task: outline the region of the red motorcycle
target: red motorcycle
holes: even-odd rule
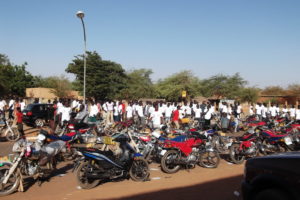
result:
[[[215,168],[219,165],[220,159],[218,152],[214,149],[212,147],[205,136],[197,133],[190,136],[188,136],[186,140],[182,142],[180,142],[169,140],[165,140],[163,146],[164,150],[160,152],[164,155],[161,160],[161,166],[163,171],[167,173],[175,173],[183,167],[189,168],[193,167],[197,164],[204,167],[209,168]]]
[[[258,132],[254,132],[253,128],[252,130],[250,130],[245,134],[241,137],[239,138],[231,145],[229,154],[230,158],[231,161],[236,164],[242,164],[246,157],[253,157],[257,156],[261,147],[261,139]]]

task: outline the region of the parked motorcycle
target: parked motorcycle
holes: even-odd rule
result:
[[[295,145],[293,144],[294,140],[294,139],[290,133],[276,132],[270,129],[261,130],[262,142],[262,153],[265,155],[274,153],[278,152],[282,152],[291,151],[295,149]]]
[[[17,153],[13,161],[11,162],[5,162],[0,170],[0,196],[8,195],[14,192],[19,188],[19,191],[23,191],[23,183],[25,177],[31,177],[38,181],[40,185],[43,179],[49,176],[56,167],[57,162],[56,155],[63,150],[65,146],[64,142],[60,141],[56,141],[45,145],[44,144],[46,138],[44,134],[40,133],[34,143],[29,142],[24,139],[17,141],[13,146],[13,152]]]
[[[242,164],[246,157],[253,157],[257,156],[260,151],[262,143],[261,142],[261,138],[259,137],[259,133],[251,129],[241,137],[237,138],[237,140],[233,142],[233,143],[230,148],[229,153],[230,158],[232,162],[236,164]]]
[[[102,181],[108,180],[112,180],[118,178],[127,178],[129,177],[135,181],[144,181],[148,179],[149,175],[149,171],[148,164],[141,154],[137,153],[133,147],[129,144],[130,138],[125,134],[119,134],[114,136],[114,141],[120,144],[121,153],[118,156],[111,151],[103,151],[93,148],[79,148],[78,151],[79,155],[82,155],[76,161],[74,166],[74,170],[76,170],[76,174],[78,185],[84,189],[90,189],[95,187]]]
[[[15,141],[19,139],[20,138],[20,134],[16,126],[11,126],[9,122],[8,122],[3,116],[2,121],[0,121],[0,131],[1,137],[7,137],[5,138],[9,141]]]
[[[217,151],[211,147],[211,145],[207,141],[207,137],[198,133],[191,133],[186,140],[182,142],[179,142],[170,140],[166,140],[164,144],[164,150],[160,152],[163,156],[161,160],[161,166],[163,171],[167,173],[175,173],[180,170],[184,166],[188,168],[193,167],[197,164],[204,167],[209,168],[216,168],[220,161],[220,157]]]
[[[185,140],[187,136],[185,135],[179,135],[173,138],[168,138],[162,135],[160,131],[159,130],[155,130],[149,135],[135,135],[134,139],[135,139],[137,146],[144,157],[149,163],[153,161],[155,161],[160,162],[161,158],[164,155],[160,152],[166,152],[166,150],[163,150],[163,145],[166,140],[181,142],[185,141]]]

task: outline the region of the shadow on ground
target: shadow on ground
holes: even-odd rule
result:
[[[204,183],[186,187],[182,187],[170,189],[166,189],[159,191],[130,196],[121,198],[116,198],[112,200],[203,200],[239,200],[243,199],[234,195],[234,191],[240,192],[240,187],[242,179],[242,175],[221,179]],[[105,200],[103,199],[93,199],[96,200]],[[138,192],[138,187],[137,190]]]

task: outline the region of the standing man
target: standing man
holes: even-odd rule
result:
[[[178,107],[173,111],[173,116],[172,121],[174,122],[176,129],[179,129],[180,128],[179,121],[179,114],[180,106],[176,106]]]
[[[9,119],[11,120],[15,119],[14,118],[13,114],[15,101],[12,97],[10,101],[9,102],[9,106],[8,104],[9,108],[8,107],[9,114]]]
[[[159,110],[158,105],[155,106],[155,110],[152,114],[151,112],[150,119],[152,122],[154,130],[155,129],[159,129],[161,124],[163,115],[162,114]]]
[[[17,107],[16,112],[17,124],[18,130],[22,137],[23,135],[24,137],[23,122],[23,113],[21,112],[21,108],[19,107]]]
[[[126,108],[126,120],[132,120],[133,116],[133,113],[132,102],[129,102],[128,106]]]
[[[96,116],[97,116],[99,111],[98,106],[94,103],[96,102],[92,101],[92,106],[91,104],[89,116],[90,117],[92,122],[96,122]]]
[[[293,120],[294,120],[296,116],[296,110],[294,105],[293,104],[289,110],[289,113],[292,121]]]
[[[170,103],[168,103],[166,108],[165,111],[165,121],[168,125],[170,122],[173,109],[170,105]]]
[[[140,101],[138,106],[136,106],[136,111],[138,115],[139,121],[139,125],[142,125],[142,127],[145,123],[145,119],[143,109],[143,105],[142,101]]]
[[[24,99],[21,99],[20,102],[20,106],[22,112],[25,108],[26,106]]]
[[[107,113],[107,123],[113,123],[113,113],[114,101],[113,103],[110,99],[107,103],[106,101]]]
[[[259,120],[263,119],[262,118],[262,104],[261,103],[257,103],[256,108],[255,106],[256,112],[256,114]]]

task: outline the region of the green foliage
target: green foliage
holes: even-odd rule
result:
[[[8,57],[9,56],[3,55],[5,54],[0,54],[0,66],[6,66],[11,65],[10,62],[10,61]]]
[[[44,78],[40,77],[38,77],[39,81],[39,83],[37,83],[39,87],[52,88],[52,93],[61,98],[70,96],[69,95],[69,93],[72,88],[72,84],[65,76],[61,75],[62,76],[52,76]]]
[[[151,98],[155,96],[155,91],[154,86],[151,80],[150,75],[153,73],[152,70],[146,69],[138,69],[128,72],[127,75],[128,79],[126,81],[126,88],[122,89],[119,94],[118,96],[121,100],[122,98],[127,99],[131,99],[129,100],[144,98]]]
[[[202,82],[203,84],[202,90],[201,90],[204,96],[207,97],[215,96],[219,98],[235,99],[239,98],[240,95],[242,90],[247,82],[238,74],[240,73],[237,73],[232,76],[218,75],[210,77],[212,78],[207,79]]]
[[[253,103],[257,102],[257,101],[259,97],[259,90],[258,88],[250,87],[249,88],[245,88],[241,89],[239,100],[242,102],[246,102]]]
[[[119,92],[126,87],[126,83],[127,77],[124,70],[121,65],[111,61],[102,60],[100,56],[97,52],[87,52],[87,56],[86,61],[87,61],[86,72],[86,97],[94,97],[98,99],[114,99]],[[79,56],[74,57],[76,58],[67,66],[66,72],[75,74],[76,78],[76,82],[75,86],[78,91],[83,91],[83,81],[84,65],[83,56]]]
[[[161,98],[165,98],[168,101],[177,101],[181,99],[181,95],[182,91],[187,91],[187,98],[192,98],[198,95],[200,95],[200,85],[201,87],[200,80],[190,71],[183,71],[172,75],[168,77],[163,80],[158,81],[156,85],[156,87],[157,97]]]
[[[11,64],[7,56],[0,54],[0,94],[4,96],[5,95],[9,95],[24,96],[25,94],[25,89],[34,86],[34,78],[26,69],[26,67],[27,63],[24,63],[24,64],[20,66]]]

